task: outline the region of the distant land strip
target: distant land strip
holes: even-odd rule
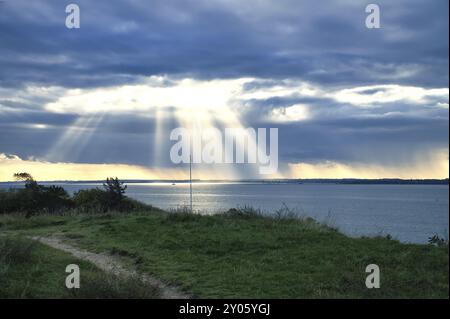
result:
[[[449,185],[449,179],[391,179],[387,178],[383,179],[353,179],[349,178],[347,179],[264,179],[253,179],[231,180],[206,180],[194,179],[192,183],[243,183],[266,184],[401,184],[406,185],[404,184],[435,185]],[[136,183],[188,183],[190,180],[138,180],[134,179],[130,180],[124,179],[123,182],[131,184]],[[103,180],[88,180],[86,181],[60,180],[54,181],[43,181],[42,183],[83,183],[90,184],[103,183]],[[21,182],[16,182],[12,181],[10,182],[0,182],[0,184],[13,183],[23,183]]]

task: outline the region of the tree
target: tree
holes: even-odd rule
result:
[[[18,181],[34,181],[33,176],[32,178],[31,174],[24,172],[20,173],[16,173],[14,174],[14,178]]]
[[[73,202],[71,199],[69,194],[60,186],[49,186],[39,185],[29,173],[24,172],[20,173],[15,173],[14,178],[18,181],[25,181],[25,189],[20,189],[14,192],[14,204],[11,208],[11,210],[26,212],[26,216],[29,217],[34,214],[44,212],[53,214],[73,206]]]
[[[31,175],[32,174],[30,174],[26,172],[23,172],[19,173],[15,173],[14,176],[15,180],[18,181],[24,181],[25,183],[25,188],[38,191],[38,187],[39,188],[37,183]]]
[[[124,194],[127,187],[126,185],[123,185],[123,181],[122,183],[117,177],[115,178],[107,178],[106,183],[103,183],[103,186],[108,194],[108,198],[110,203],[111,208],[116,208],[120,205],[122,201],[124,196],[122,195]]]

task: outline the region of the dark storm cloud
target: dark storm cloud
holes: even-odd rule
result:
[[[148,118],[143,118],[133,114],[123,114],[119,117],[105,115],[97,126],[93,120],[85,125],[77,121],[82,117],[75,114],[59,114],[39,112],[29,112],[19,114],[13,113],[0,115],[0,137],[1,153],[13,154],[23,158],[35,157],[41,160],[69,162],[100,163],[107,159],[111,162],[147,165],[151,164],[148,159],[155,132],[154,119]],[[79,140],[71,140],[69,135],[67,140],[63,140],[60,152],[51,152],[52,148],[62,139],[71,126],[80,131]],[[77,147],[79,143],[84,143],[82,150]],[[65,153],[62,149],[66,145],[70,146]],[[36,124],[45,126],[36,126]]]
[[[0,119],[0,124],[22,125],[33,124],[39,124],[55,126],[61,126],[65,127],[73,123],[79,116],[75,114],[68,114],[52,113],[40,111],[24,111],[22,112],[5,112],[1,114]]]
[[[369,119],[352,118],[348,119],[329,120],[310,123],[287,123],[279,125],[280,145],[280,160],[284,162],[305,162],[314,163],[326,161],[374,163],[384,165],[395,164],[399,165],[412,159],[411,154],[424,154],[435,149],[445,149],[448,145],[448,119],[397,118]]]
[[[280,161],[285,162],[305,162],[314,163],[326,161],[374,163],[380,165],[402,164],[411,160],[415,154],[425,154],[437,149],[446,149],[448,145],[448,107],[440,107],[439,103],[448,105],[448,96],[440,95],[426,95],[426,100],[403,100],[388,102],[375,101],[364,107],[338,101],[332,97],[334,92],[329,91],[330,97],[319,97],[303,96],[297,93],[291,95],[270,97],[265,99],[250,99],[242,101],[245,106],[242,115],[246,125],[254,127],[279,127]],[[304,105],[308,107],[309,117],[301,121],[274,122],[271,116],[274,111],[285,112],[294,105]],[[256,89],[275,87],[283,82],[276,81],[257,81],[246,84],[246,89],[249,93]],[[389,88],[377,87],[359,91],[357,93],[369,97],[379,93],[389,93]]]
[[[49,84],[73,87],[86,87],[130,83],[138,76],[168,74],[201,78],[235,77],[248,76],[274,78],[298,77],[306,80],[332,84],[406,83],[423,86],[447,86],[448,80],[448,1],[436,1],[431,5],[425,1],[379,1],[382,15],[382,28],[378,30],[367,30],[364,23],[366,15],[364,2],[334,1],[316,4],[312,1],[253,2],[229,1],[122,1],[112,3],[108,1],[77,1],[81,9],[81,30],[69,30],[64,27],[65,3],[47,0],[30,1],[18,0],[3,2],[0,13],[0,85],[5,86],[18,86],[28,83]],[[406,69],[414,72],[406,76],[401,72]]]

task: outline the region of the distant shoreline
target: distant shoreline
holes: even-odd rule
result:
[[[240,183],[263,184],[340,184],[351,185],[349,184],[358,185],[449,185],[449,179],[391,179],[387,178],[383,179],[352,179],[279,179],[265,180],[253,179],[231,180],[203,180],[197,179],[193,180],[193,183]],[[139,183],[189,183],[189,180],[135,180],[137,179],[128,180],[124,179],[123,182],[128,184]],[[78,181],[70,180],[57,180],[55,181],[42,181],[41,183],[49,184],[50,183],[61,183],[76,184],[80,183],[87,184],[92,184],[103,183],[103,180],[82,180]],[[21,184],[21,182],[11,181],[6,182],[0,182],[0,185],[5,184]]]

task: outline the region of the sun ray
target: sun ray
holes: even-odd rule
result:
[[[105,112],[100,112],[91,114],[78,118],[56,142],[46,154],[45,159],[54,162],[67,161],[70,157],[70,161],[76,161],[76,160],[84,149],[90,140],[105,116]]]

